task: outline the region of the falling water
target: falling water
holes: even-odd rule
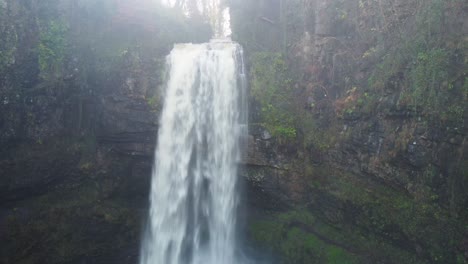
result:
[[[161,118],[151,186],[150,203],[150,217],[142,247],[140,264],[236,264],[241,263],[236,257],[236,214],[238,202],[237,189],[237,164],[241,157],[241,135],[246,132],[246,116],[244,79],[244,72],[242,60],[242,50],[238,44],[226,41],[213,41],[205,44],[177,44],[168,57],[169,79],[166,90],[164,107]]]

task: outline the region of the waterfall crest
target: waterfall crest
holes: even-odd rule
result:
[[[241,136],[246,133],[247,121],[245,91],[245,80],[241,48],[238,44],[227,41],[212,41],[204,44],[177,44],[168,57],[169,77],[165,93],[165,99],[161,118],[154,164],[150,196],[150,215],[142,246],[140,264],[237,264],[236,253],[236,213],[238,205],[237,186],[237,165],[241,157]]]

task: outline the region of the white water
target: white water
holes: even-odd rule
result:
[[[236,256],[236,213],[238,204],[237,187],[237,164],[240,159],[241,145],[240,138],[242,133],[246,133],[246,117],[244,77],[241,47],[235,43],[224,41],[214,41],[204,44],[177,44],[168,57],[169,77],[161,120],[152,179],[150,199],[150,217],[141,252],[140,264],[236,264],[240,263]]]

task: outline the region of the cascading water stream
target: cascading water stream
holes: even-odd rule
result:
[[[237,264],[241,262],[236,256],[236,213],[238,205],[237,185],[237,165],[241,157],[241,136],[246,133],[247,121],[245,97],[245,80],[242,59],[242,50],[239,45],[228,41],[213,41],[203,44],[177,44],[168,57],[169,79],[166,89],[164,106],[161,118],[151,186],[149,222],[142,245],[140,264]]]

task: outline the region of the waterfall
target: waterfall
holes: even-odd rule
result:
[[[209,43],[201,44],[177,44],[168,57],[169,77],[165,93],[165,100],[161,117],[151,185],[149,221],[145,234],[141,251],[140,264],[236,264],[240,263],[236,256],[236,214],[239,198],[237,192],[237,166],[241,157],[241,136],[246,133],[247,121],[245,91],[245,79],[242,58],[242,50],[239,45],[228,41],[213,40]]]

